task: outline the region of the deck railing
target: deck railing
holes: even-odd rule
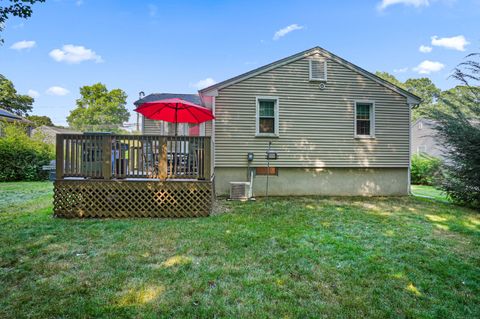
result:
[[[211,179],[211,137],[203,137],[145,135],[125,135],[94,133],[86,133],[84,134],[58,134],[56,142],[56,164],[57,180],[71,177],[97,179],[146,178],[154,178],[163,180],[170,179]]]

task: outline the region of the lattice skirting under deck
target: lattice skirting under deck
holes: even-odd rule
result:
[[[54,182],[54,215],[59,217],[76,218],[90,218],[95,217],[99,218],[144,217],[192,217],[209,216],[212,206],[212,182],[206,181],[141,181],[117,180],[113,181],[99,180],[59,180]]]

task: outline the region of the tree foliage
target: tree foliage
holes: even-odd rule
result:
[[[81,98],[76,101],[77,107],[71,111],[69,116],[67,117],[67,121],[72,128],[82,131],[118,131],[120,126],[129,119],[130,115],[126,107],[126,103],[127,95],[123,90],[119,89],[108,90],[104,84],[98,83],[91,86],[84,86],[80,88]]]
[[[11,3],[4,5],[0,5],[0,32],[3,31],[4,26],[10,15],[11,16],[14,16],[26,19],[32,16],[32,5],[37,2],[41,3],[46,1],[44,0],[5,0]],[[2,37],[0,37],[0,43],[1,45],[4,41]]]
[[[480,63],[473,59],[480,57],[479,53],[468,56],[471,60],[460,64],[453,76],[463,84],[461,89],[443,94],[441,98],[442,108],[435,108],[428,111],[427,115],[438,123],[435,127],[439,140],[447,151],[447,160],[444,166],[446,177],[441,186],[451,198],[458,203],[480,208],[480,96],[479,92],[480,76]]]
[[[404,82],[402,82],[397,79],[392,75],[386,72],[378,72],[377,70],[376,75],[387,81],[400,87],[416,95],[422,99],[421,103],[413,111],[412,116],[412,120],[416,120],[420,117],[422,113],[429,109],[438,107],[437,103],[440,95],[442,91],[428,78],[411,78]]]
[[[441,169],[442,161],[438,158],[426,155],[427,154],[416,154],[412,156],[411,165],[411,183],[418,185],[437,185],[441,184],[442,178],[442,174]]]
[[[441,92],[437,108],[442,111],[447,112],[452,112],[452,110],[449,106],[445,104],[445,100],[446,102],[455,104],[460,111],[467,117],[474,117],[474,116],[466,105],[468,105],[469,100],[470,100],[477,95],[480,96],[480,87],[471,87],[464,85],[459,85],[447,90]]]
[[[393,75],[387,72],[376,71],[375,74],[377,76],[384,80],[385,80],[401,88],[403,88],[405,89],[404,85],[405,84],[400,81]]]
[[[51,119],[47,116],[29,115],[31,116],[27,116],[27,119],[33,122],[33,123],[35,127],[44,126],[54,126],[54,125]]]
[[[0,73],[0,107],[11,112],[21,116],[25,116],[32,110],[32,106],[34,99],[28,95],[24,95],[18,94],[12,82],[2,75]]]
[[[425,78],[409,79],[405,82],[405,89],[421,98],[421,102],[417,108],[413,112],[412,116],[412,120],[416,120],[417,118],[421,116],[422,111],[434,108],[438,106],[437,102],[440,95],[441,91],[429,78]]]
[[[3,135],[0,139],[0,181],[42,180],[48,178],[48,173],[42,170],[42,166],[48,164],[54,157],[54,146],[48,145],[42,142],[41,138],[29,137],[26,133],[26,129],[23,124],[15,123],[11,123],[1,122]]]

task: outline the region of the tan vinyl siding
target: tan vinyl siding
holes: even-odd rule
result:
[[[241,167],[247,165],[246,154],[252,150],[255,154],[254,166],[265,165],[264,154],[269,141],[273,142],[272,147],[279,152],[280,158],[273,164],[278,167],[409,167],[409,108],[405,97],[371,80],[332,60],[327,60],[328,81],[324,90],[319,89],[319,82],[309,82],[309,58],[303,58],[219,90],[216,100],[215,167]],[[256,109],[256,96],[274,96],[279,98],[279,138],[255,137]],[[354,104],[356,100],[370,100],[375,102],[375,139],[354,139]]]

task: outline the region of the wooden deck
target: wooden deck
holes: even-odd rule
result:
[[[54,184],[54,215],[60,217],[187,217],[208,216],[211,210],[213,191],[211,168],[211,137],[203,137],[96,134],[62,134],[57,136],[56,180]]]

